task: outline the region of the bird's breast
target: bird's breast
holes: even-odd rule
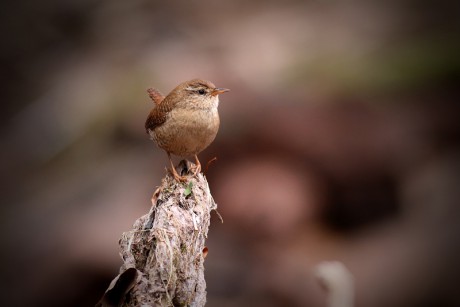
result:
[[[218,131],[220,122],[217,108],[204,109],[197,109],[193,110],[187,109],[177,108],[168,113],[165,123],[150,132],[153,138],[161,148],[176,155],[185,156],[197,154],[203,150],[212,143]]]

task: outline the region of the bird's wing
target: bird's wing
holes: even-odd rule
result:
[[[177,99],[173,96],[169,95],[166,97],[152,109],[145,123],[145,128],[148,134],[149,130],[153,130],[157,127],[163,124],[166,120],[168,114],[173,108]]]
[[[148,88],[147,91],[149,95],[149,96],[154,103],[158,105],[159,104],[160,104],[165,97],[157,90],[153,88]]]

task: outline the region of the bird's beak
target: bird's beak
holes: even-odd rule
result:
[[[216,96],[222,93],[230,91],[229,89],[223,88],[216,88],[212,90],[211,94],[212,96]]]

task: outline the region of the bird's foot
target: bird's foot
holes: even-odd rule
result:
[[[201,165],[197,165],[193,166],[189,169],[193,172],[193,176],[196,177],[197,177],[197,176],[201,171]]]
[[[174,178],[177,182],[186,182],[187,180],[187,176],[182,176],[178,174],[175,168],[173,168],[172,167],[171,172]]]
[[[194,155],[195,159],[195,165],[190,168],[193,172],[193,176],[196,177],[197,177],[197,176],[201,171],[201,164],[197,156],[198,155]]]

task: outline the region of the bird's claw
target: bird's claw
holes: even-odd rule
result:
[[[171,173],[176,181],[179,182],[186,182],[187,180],[187,176],[182,176],[178,174],[175,168],[171,168]]]
[[[194,165],[196,166],[192,166],[190,170],[193,172],[193,176],[196,177],[201,171],[201,165]]]

